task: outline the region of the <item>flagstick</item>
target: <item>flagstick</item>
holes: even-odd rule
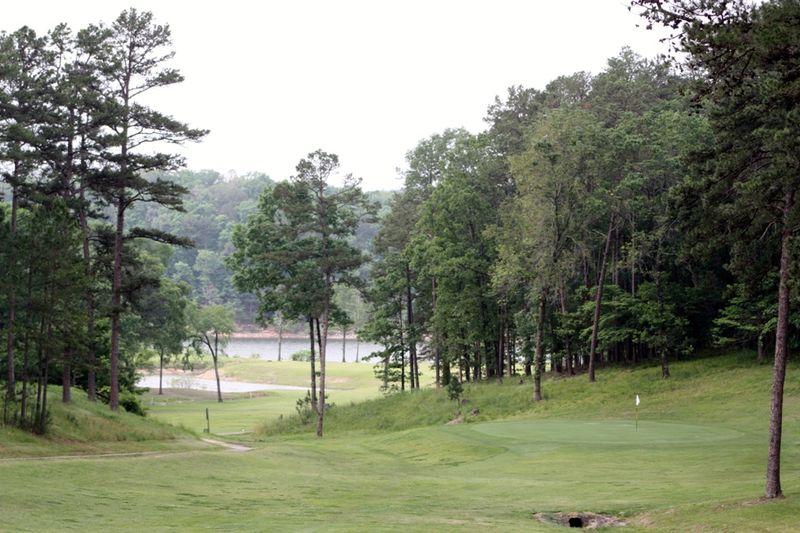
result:
[[[636,415],[635,431],[638,432],[638,412],[639,414],[638,404],[635,409]]]

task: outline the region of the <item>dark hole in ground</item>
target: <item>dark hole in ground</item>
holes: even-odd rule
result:
[[[607,515],[590,512],[582,512],[578,513],[574,512],[548,512],[543,513],[535,513],[534,517],[543,523],[556,524],[571,528],[578,528],[593,529],[626,525],[618,517],[611,515]]]

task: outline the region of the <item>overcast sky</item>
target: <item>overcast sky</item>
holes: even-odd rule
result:
[[[397,167],[404,167],[404,156],[419,140],[450,127],[463,127],[475,133],[486,128],[483,119],[488,105],[511,85],[542,88],[553,78],[581,70],[597,73],[625,45],[648,58],[666,50],[656,34],[635,26],[640,20],[627,10],[627,0],[522,0],[266,1],[227,0],[223,2],[148,0],[49,1],[33,0],[4,4],[0,29],[11,31],[25,24],[43,33],[61,21],[77,29],[91,22],[111,22],[127,6],[154,12],[157,21],[171,25],[176,56],[173,63],[186,76],[186,82],[163,90],[153,101],[156,108],[190,124],[212,130],[203,142],[183,149],[189,168],[239,172],[261,171],[278,180],[290,176],[299,158],[318,148],[339,154],[342,169],[363,178],[365,189],[400,188]]]

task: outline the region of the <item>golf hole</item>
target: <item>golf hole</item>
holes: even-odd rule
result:
[[[570,528],[593,529],[619,526],[623,526],[626,524],[616,516],[589,512],[571,512],[567,513],[557,512],[549,513],[535,513],[534,517],[540,521],[545,523],[558,525]]]

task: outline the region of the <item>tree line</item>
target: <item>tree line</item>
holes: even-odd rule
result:
[[[130,223],[129,215],[137,205],[154,204],[181,211],[185,188],[164,173],[183,167],[182,157],[162,151],[166,146],[201,140],[207,131],[194,128],[148,106],[143,99],[154,90],[182,82],[182,75],[169,65],[173,54],[169,26],[156,23],[151,12],[123,11],[111,25],[94,24],[75,32],[62,23],[42,36],[27,27],[0,35],[0,171],[3,199],[0,203],[0,333],[2,340],[3,421],[44,433],[48,424],[47,383],[62,382],[62,401],[71,402],[71,387],[79,384],[93,401],[101,396],[115,411],[121,402],[134,401],[120,392],[134,390],[137,355],[146,345],[158,353],[161,361],[184,350],[184,342],[233,329],[232,313],[228,309],[199,308],[191,301],[189,285],[166,278],[172,246],[192,246],[190,238]]]
[[[532,401],[547,398],[541,379],[545,370],[595,381],[597,367],[656,361],[665,380],[670,377],[670,360],[718,345],[753,348],[760,363],[774,349],[773,399],[766,497],[780,496],[779,464],[783,386],[788,348],[798,346],[794,262],[798,214],[795,196],[798,185],[798,57],[800,2],[784,0],[763,3],[642,0],[631,3],[649,25],[662,25],[671,30],[672,58],[648,60],[625,48],[597,75],[580,72],[556,78],[542,90],[516,86],[488,107],[486,131],[476,134],[453,128],[424,139],[408,153],[404,187],[394,197],[375,242],[375,261],[366,295],[373,313],[360,335],[384,345],[377,371],[387,388],[417,389],[421,360],[431,363],[436,385],[532,375]]]

